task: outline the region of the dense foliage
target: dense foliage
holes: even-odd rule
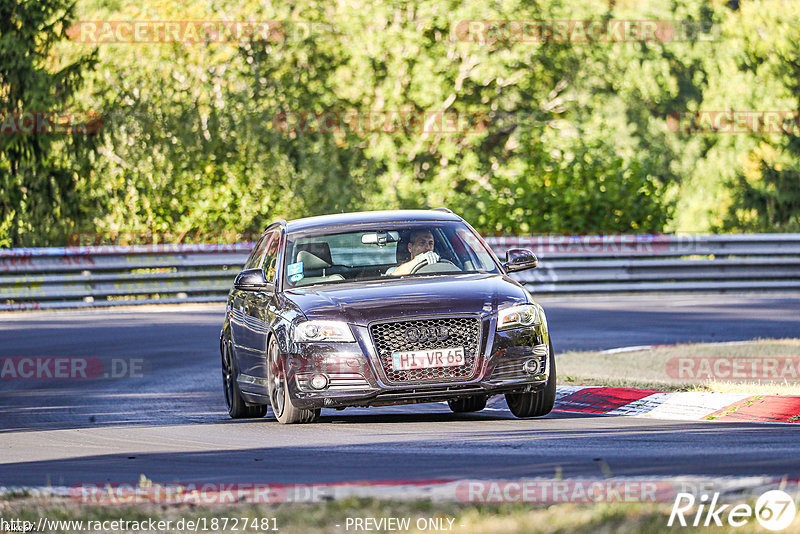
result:
[[[66,0],[44,0],[36,2],[11,1],[0,2],[0,158],[0,246],[34,243],[58,242],[88,215],[81,189],[82,177],[92,140],[86,131],[84,118],[79,119],[80,125],[74,127],[71,116],[63,113],[70,104],[81,81],[93,66],[94,55],[87,54],[70,61],[53,53],[57,42],[66,38],[66,30],[73,19],[73,6]],[[60,118],[47,115],[48,111],[61,112]]]
[[[449,206],[484,232],[492,234],[695,231],[720,230],[777,231],[798,229],[800,132],[727,134],[680,131],[669,118],[688,110],[797,110],[800,73],[800,9],[782,0],[727,2],[721,0],[621,1],[506,0],[488,3],[433,0],[266,3],[250,0],[165,0],[141,4],[108,0],[80,0],[75,8],[63,0],[5,0],[0,10],[0,113],[9,114],[31,109],[92,111],[102,115],[102,127],[59,133],[0,133],[0,246],[63,244],[78,231],[129,235],[131,240],[226,240],[231,232],[259,231],[271,220],[351,210]],[[93,42],[84,38],[80,25],[67,32],[74,19],[88,21],[273,21],[275,32],[265,39],[153,42]],[[674,33],[644,40],[521,39],[480,21],[580,20],[678,21]],[[341,119],[374,115],[386,120],[366,128]],[[456,127],[436,127],[436,111],[461,121]],[[434,118],[417,124],[407,117]]]

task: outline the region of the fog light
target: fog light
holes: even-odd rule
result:
[[[310,380],[310,384],[312,388],[319,390],[324,389],[328,386],[328,378],[324,375],[318,374],[312,376]]]
[[[537,359],[530,359],[525,361],[523,365],[523,371],[528,374],[534,375],[540,373],[540,367],[539,363]]]

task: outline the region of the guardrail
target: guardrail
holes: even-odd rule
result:
[[[487,242],[502,260],[508,248],[530,248],[540,259],[540,268],[513,274],[535,294],[665,291],[735,291],[800,290],[800,234],[722,234],[711,235],[536,236],[488,238]],[[159,303],[223,301],[253,244],[204,244],[64,247],[17,249],[0,249],[0,310],[63,308]]]
[[[495,238],[488,241],[498,256],[513,247],[529,248],[537,253],[541,263],[537,269],[522,272],[514,277],[535,293],[659,292],[692,291],[733,291],[800,290],[800,234],[717,234],[713,235],[649,235]]]

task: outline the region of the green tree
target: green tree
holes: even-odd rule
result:
[[[667,113],[700,99],[704,82],[701,58],[706,53],[690,40],[684,43],[634,42],[586,43],[508,39],[470,39],[458,34],[462,21],[660,18],[645,7],[610,7],[607,2],[508,2],[489,6],[477,3],[420,1],[400,6],[392,2],[365,3],[355,10],[349,5],[324,10],[325,17],[339,32],[322,38],[332,48],[347,51],[345,61],[336,54],[337,77],[329,79],[333,92],[342,101],[366,110],[450,111],[464,114],[483,113],[490,117],[485,131],[443,134],[424,132],[377,134],[353,142],[378,164],[380,194],[367,202],[370,207],[418,207],[448,205],[467,215],[475,214],[478,228],[491,232],[555,231],[560,232],[663,230],[671,214],[665,191],[680,180],[680,170],[670,163],[681,151],[680,141],[669,135],[664,120]],[[699,2],[688,2],[688,7],[678,2],[668,17],[712,18]],[[540,203],[537,199],[560,194],[559,202]],[[597,180],[608,182],[595,190],[584,190]],[[556,175],[573,176],[580,168],[578,179],[552,179]],[[625,214],[619,217],[608,216],[618,210]],[[547,189],[546,182],[558,184]]]
[[[733,187],[733,201],[726,220],[727,226],[738,230],[762,232],[800,232],[800,171],[796,168],[782,168],[778,165],[769,164],[762,160],[758,180],[749,180],[743,175],[738,176],[738,182]],[[796,158],[800,154],[793,154]]]
[[[742,156],[735,168],[735,175],[727,180],[730,198],[721,228],[728,231],[785,232],[800,232],[800,7],[794,2],[764,1],[743,3],[741,9],[731,13],[730,39],[736,45],[728,63],[722,66],[747,77],[744,94],[732,96],[729,108],[768,111],[782,111],[791,120],[781,121],[782,131],[774,131],[775,125],[764,124],[765,130],[746,135],[739,149]]]
[[[480,230],[492,233],[565,232],[657,232],[670,228],[674,206],[708,149],[697,137],[687,139],[666,128],[669,113],[699,106],[709,82],[707,56],[725,47],[693,37],[664,42],[568,42],[495,38],[478,41],[463,33],[463,21],[534,20],[684,20],[705,23],[718,21],[727,7],[702,0],[647,1],[553,0],[492,3],[425,0],[333,3],[311,0],[302,3],[218,0],[161,0],[143,6],[99,0],[80,0],[81,20],[266,20],[283,22],[283,39],[235,43],[188,42],[99,45],[98,66],[89,76],[79,98],[84,108],[100,110],[106,120],[97,138],[97,150],[74,162],[84,169],[68,209],[80,210],[79,231],[152,233],[156,239],[187,240],[227,231],[258,231],[270,220],[350,210],[449,206],[473,221]],[[281,125],[287,114],[372,111],[443,112],[483,118],[475,131],[440,132],[397,127],[392,131],[293,131]]]
[[[358,209],[375,189],[374,172],[367,171],[376,164],[364,156],[363,149],[344,146],[333,135],[289,135],[275,126],[274,121],[281,111],[320,110],[338,101],[334,82],[336,65],[347,59],[346,51],[315,40],[303,18],[296,29],[289,23],[298,17],[288,5],[272,7],[259,2],[228,2],[220,14],[204,1],[187,3],[162,2],[148,18],[155,20],[230,20],[281,21],[287,34],[280,42],[208,42],[129,44],[101,44],[100,63],[85,97],[108,117],[87,190],[94,209],[90,223],[97,232],[114,235],[130,233],[153,240],[197,240],[237,238],[236,233],[261,231],[267,223],[280,217],[290,218]],[[101,7],[82,16],[89,20],[123,20],[141,17],[134,5],[117,10]]]
[[[80,188],[80,174],[92,141],[87,137],[84,110],[70,109],[74,95],[82,80],[83,73],[94,64],[94,56],[90,54],[71,60],[53,53],[57,43],[67,38],[66,31],[74,16],[74,3],[66,0],[4,0],[0,5],[0,113],[3,119],[3,131],[0,136],[0,246],[38,245],[64,241],[65,237],[84,214]],[[63,127],[68,133],[49,132],[43,114],[48,112],[79,119],[77,127]]]

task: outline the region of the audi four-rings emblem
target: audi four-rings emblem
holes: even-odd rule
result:
[[[449,330],[445,327],[410,327],[405,330],[405,335],[407,339],[413,342],[422,341],[441,341],[447,339],[449,336]]]

